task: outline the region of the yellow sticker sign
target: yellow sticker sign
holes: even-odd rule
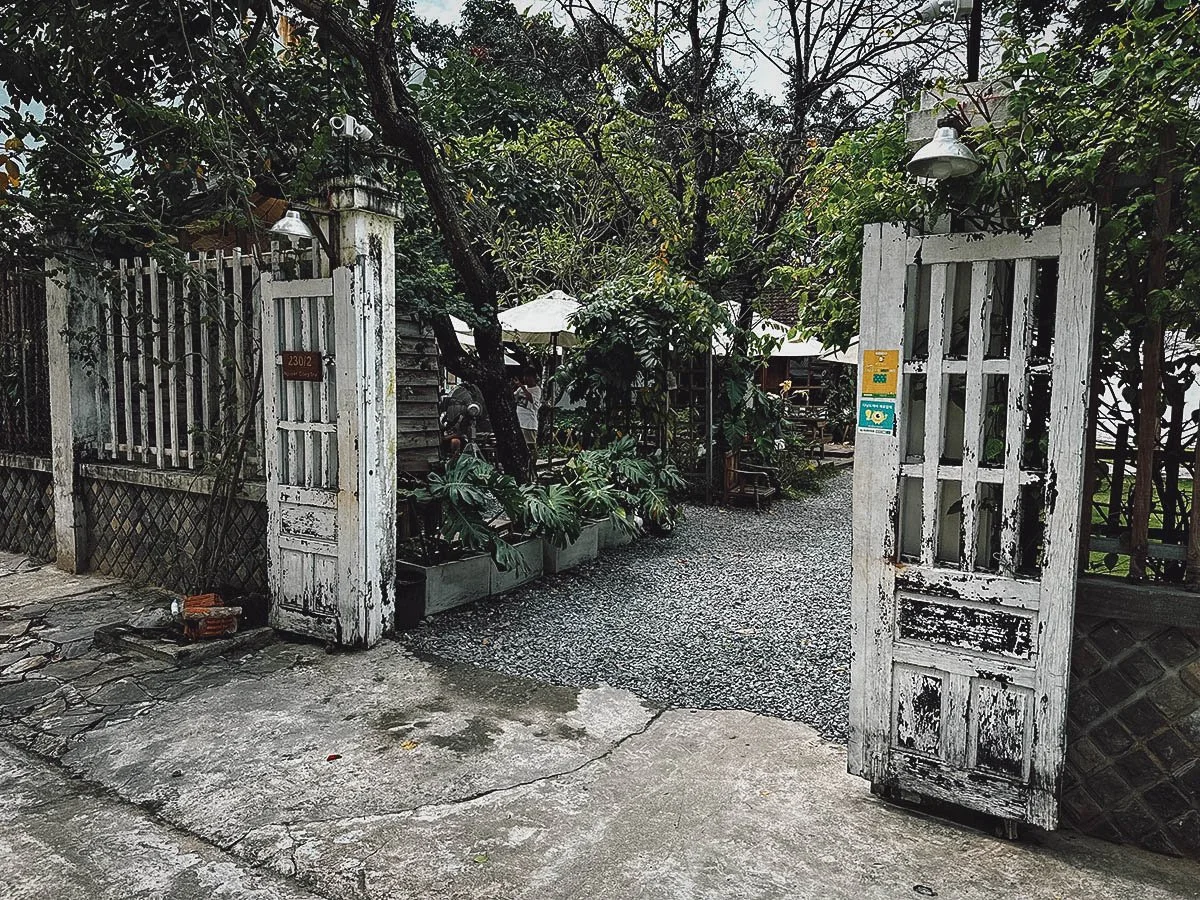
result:
[[[898,349],[869,349],[864,351],[862,375],[862,396],[867,397],[884,397],[895,398],[897,393],[899,354]]]

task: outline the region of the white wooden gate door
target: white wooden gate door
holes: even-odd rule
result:
[[[267,484],[270,623],[274,627],[341,643],[343,611],[339,603],[355,593],[341,585],[346,541],[339,554],[339,460],[338,431],[339,389],[355,391],[355,373],[345,371],[338,349],[338,324],[334,319],[335,296],[344,297],[349,288],[349,268],[337,268],[331,278],[274,281],[270,273],[262,274],[262,333],[266,478]]]
[[[858,432],[854,473],[852,663],[849,769],[881,788],[910,792],[1049,829],[1057,826],[1081,507],[1085,428],[1093,326],[1095,229],[1090,212],[1073,209],[1058,226],[1020,233],[907,236],[902,226],[868,225],[864,243]]]

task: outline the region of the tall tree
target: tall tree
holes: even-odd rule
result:
[[[174,4],[85,0],[69,4],[31,0],[21,15],[3,16],[0,65],[10,98],[4,109],[11,141],[5,161],[6,216],[22,210],[26,220],[144,244],[170,239],[174,228],[199,216],[244,210],[251,189],[270,189],[293,196],[312,185],[330,155],[323,121],[331,111],[346,110],[373,122],[382,143],[399,155],[421,184],[437,235],[458,287],[474,312],[477,350],[468,353],[458,342],[445,309],[431,316],[447,367],[481,387],[496,432],[498,456],[505,470],[521,478],[528,470],[528,451],[516,422],[515,405],[505,377],[498,311],[504,278],[466,216],[469,198],[409,89],[412,37],[430,34],[399,2],[348,3],[258,0],[182,0]],[[289,18],[288,41],[274,41],[281,14]]]
[[[361,69],[372,113],[382,143],[401,152],[421,182],[444,250],[473,311],[476,353],[471,355],[460,344],[447,311],[435,312],[430,318],[446,368],[476,385],[483,395],[496,436],[498,458],[504,470],[515,477],[526,479],[529,466],[529,451],[517,424],[515,403],[505,372],[502,333],[498,318],[503,273],[492,262],[486,248],[468,226],[464,212],[464,194],[451,175],[442,150],[436,146],[409,86],[410,59],[401,59],[401,30],[412,22],[397,0],[370,0],[363,6],[346,6],[319,0],[291,0],[293,6],[314,23],[333,50],[352,58]]]

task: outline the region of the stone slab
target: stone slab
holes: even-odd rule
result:
[[[19,619],[19,620],[0,621],[0,643],[10,641],[22,637],[30,627],[30,620]]]
[[[248,652],[262,648],[275,639],[275,632],[268,628],[260,628],[236,633],[227,637],[191,642],[176,643],[167,640],[145,635],[123,624],[101,626],[95,630],[95,643],[99,647],[117,652],[125,652],[151,659],[166,661],[178,666],[189,666],[230,653],[239,652]]]
[[[741,898],[898,898],[923,894],[974,900],[1136,896],[1148,900],[1200,897],[1200,866],[1073,835],[1037,834],[1034,842],[1013,843],[889,805],[871,795],[866,783],[845,774],[845,748],[823,742],[806,726],[735,711],[658,710],[623,690],[556,687],[414,656],[390,641],[368,652],[327,654],[313,645],[280,643],[212,669],[189,693],[77,736],[61,760],[68,772],[117,792],[188,833],[229,848],[239,859],[285,875],[328,897],[567,900],[737,900]]]
[[[74,575],[55,568],[51,565],[30,566],[22,556],[0,550],[0,609],[15,609],[51,601],[59,601],[84,594],[102,591],[119,583],[116,579],[94,574]]]

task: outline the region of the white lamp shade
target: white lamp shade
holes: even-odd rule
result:
[[[293,240],[312,239],[314,236],[311,230],[301,217],[299,211],[289,210],[270,228],[270,233],[285,236]]]
[[[952,127],[939,127],[931,140],[918,150],[909,161],[908,170],[916,176],[940,180],[971,174],[980,168],[981,164],[975,153],[961,141],[956,130]]]

